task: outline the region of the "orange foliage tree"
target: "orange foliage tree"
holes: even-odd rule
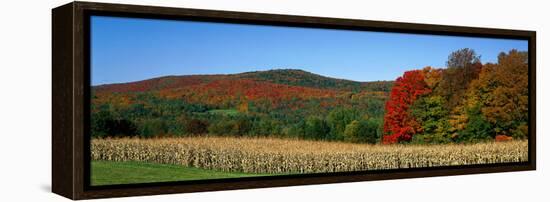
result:
[[[514,50],[507,53],[500,53],[497,64],[486,64],[480,74],[479,79],[475,80],[471,85],[468,92],[468,98],[466,103],[466,108],[472,108],[478,105],[483,116],[494,127],[493,136],[501,134],[507,135],[511,135],[517,138],[524,138],[527,134],[528,110],[528,59],[527,52],[522,52]]]

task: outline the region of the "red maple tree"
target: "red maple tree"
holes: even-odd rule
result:
[[[423,71],[419,70],[413,70],[403,73],[405,74],[397,79],[391,91],[390,97],[386,104],[386,113],[384,117],[384,134],[382,142],[385,144],[389,144],[411,140],[412,136],[421,130],[420,124],[415,121],[414,117],[409,114],[409,108],[418,97],[428,93],[431,91],[424,79]]]

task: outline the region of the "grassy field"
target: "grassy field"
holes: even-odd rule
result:
[[[374,145],[286,139],[264,138],[207,137],[188,137],[182,138],[132,139],[128,138],[114,139],[92,139],[92,160],[122,161],[132,161],[180,165],[187,167],[242,173],[268,173],[272,174],[291,173],[304,173],[337,172],[368,170],[409,168],[443,166],[520,162],[527,161],[528,153],[527,141],[491,142],[466,145],[460,144],[436,145]]]
[[[124,162],[102,161],[92,161],[91,166],[91,181],[92,185],[130,184],[138,183],[161,182],[208,179],[233,178],[255,176],[262,176],[261,174],[257,174],[230,172],[224,172],[190,167],[186,167],[179,165],[162,164],[138,162]]]

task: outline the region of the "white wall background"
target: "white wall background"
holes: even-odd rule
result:
[[[399,201],[547,201],[550,197],[550,171],[549,152],[550,138],[545,138],[550,129],[549,118],[550,86],[549,58],[544,56],[550,54],[550,28],[548,8],[544,1],[530,0],[515,1],[501,0],[496,1],[458,0],[451,1],[431,0],[398,1],[394,0],[371,1],[351,0],[228,0],[224,1],[208,0],[100,0],[106,2],[255,12],[377,20],[516,29],[537,30],[537,63],[537,108],[538,167],[536,171],[398,180],[306,186],[185,194],[107,199],[107,201],[249,201]],[[67,201],[61,197],[50,193],[51,183],[51,9],[68,2],[64,0],[38,1],[2,1],[0,8],[0,183],[0,201]]]

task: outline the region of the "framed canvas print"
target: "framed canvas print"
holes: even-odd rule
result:
[[[480,28],[266,14],[114,4],[73,2],[52,10],[53,60],[52,191],[72,199],[81,199],[299,185],[530,170],[535,170],[535,89],[536,35],[534,31]]]

